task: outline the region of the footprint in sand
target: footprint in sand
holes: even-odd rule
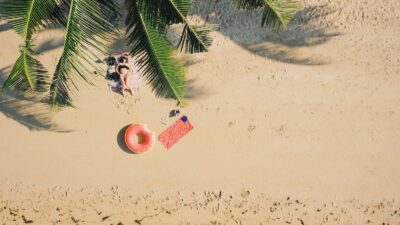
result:
[[[287,126],[286,125],[282,125],[277,129],[275,129],[279,135],[281,135],[285,134],[287,130]]]
[[[241,197],[246,198],[250,195],[250,191],[248,190],[243,190],[241,193]]]
[[[248,127],[248,132],[251,133],[256,129],[256,125],[252,124],[251,123]]]

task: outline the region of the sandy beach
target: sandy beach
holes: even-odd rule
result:
[[[195,224],[400,224],[400,58],[400,2],[396,0],[375,1],[371,0],[305,0],[287,31],[278,34],[260,27],[260,13],[236,10],[229,0],[195,0],[190,19],[218,24],[218,29],[213,32],[214,41],[209,53],[182,56],[188,71],[187,96],[190,104],[181,110],[190,120],[195,129],[168,151],[158,141],[150,152],[140,155],[131,154],[124,145],[122,135],[125,127],[132,123],[145,123],[157,135],[178,119],[168,117],[170,111],[176,108],[176,101],[156,98],[144,81],[138,94],[122,96],[108,90],[107,81],[101,76],[94,76],[95,86],[83,86],[74,98],[77,108],[68,108],[55,112],[44,102],[27,95],[9,92],[0,96],[0,224]],[[40,60],[53,73],[62,50],[64,30],[54,28],[40,31],[35,37]],[[0,85],[4,82],[19,54],[20,37],[7,25],[0,21]],[[128,50],[122,41],[115,44],[114,50]]]

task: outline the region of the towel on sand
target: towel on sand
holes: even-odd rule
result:
[[[178,120],[164,131],[158,136],[158,140],[168,149],[169,149],[183,137],[193,129],[193,127],[186,116],[181,116]]]
[[[136,61],[134,57],[129,57],[129,61],[128,65],[129,69],[130,67],[128,76],[132,76],[129,83],[126,85],[132,89],[132,91],[138,92],[140,87],[141,81],[141,76],[139,70],[136,65],[135,62]],[[119,81],[114,80],[110,79],[109,81],[108,79],[108,84],[111,90],[117,93],[120,93],[120,87],[121,85]],[[116,66],[114,65],[109,65],[107,70],[107,74],[111,74],[116,72]],[[113,55],[114,58],[117,59],[125,53],[123,52],[114,52]]]

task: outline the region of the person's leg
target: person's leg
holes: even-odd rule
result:
[[[124,91],[125,81],[125,77],[121,75],[120,75],[119,79],[120,85],[120,92],[123,97],[124,95]]]
[[[126,75],[125,78],[125,82],[126,86],[130,92],[131,94],[132,96],[133,94],[133,90],[131,88],[132,76],[128,75]]]

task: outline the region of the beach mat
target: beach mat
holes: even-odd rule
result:
[[[130,74],[127,76],[131,76],[130,82],[127,84],[134,92],[138,92],[141,84],[141,76],[139,70],[135,64],[135,58],[129,57],[130,62],[128,66],[130,67]],[[118,81],[109,80],[108,83],[109,86],[111,91],[118,93],[120,92],[120,82]],[[128,54],[126,52],[118,51],[114,52],[113,52],[112,56],[117,59],[118,58],[124,54]],[[115,66],[109,66],[107,72],[109,74],[115,72]]]
[[[169,149],[188,133],[193,129],[193,127],[190,122],[186,116],[181,116],[175,123],[170,126],[165,130],[158,136],[158,140],[168,149]]]

